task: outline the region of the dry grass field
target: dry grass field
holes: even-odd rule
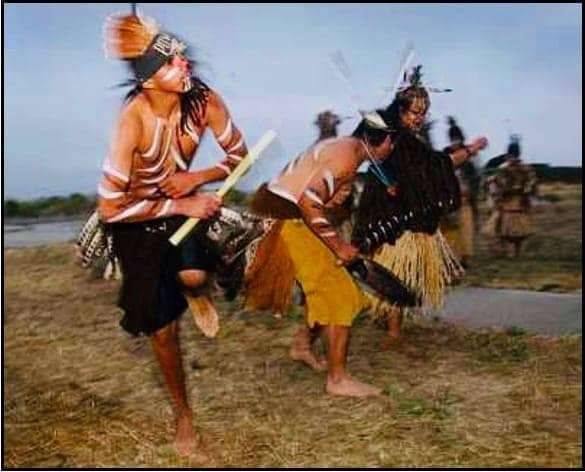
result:
[[[425,319],[407,321],[404,342],[388,352],[379,348],[386,334],[364,316],[355,322],[348,366],[356,375],[385,389],[382,398],[363,400],[333,398],[324,394],[324,377],[290,360],[287,355],[292,334],[302,319],[296,310],[279,320],[268,313],[244,313],[236,303],[219,302],[223,324],[217,339],[206,339],[197,330],[188,312],[182,319],[183,352],[190,395],[202,441],[201,447],[188,459],[178,457],[169,443],[172,433],[170,401],[146,339],[128,337],[118,326],[119,312],[115,305],[118,282],[97,280],[72,263],[69,244],[4,251],[4,396],[3,467],[94,467],[138,468],[143,467],[473,467],[578,468],[582,463],[582,439],[581,336],[556,338],[528,335],[521,332],[470,331]],[[561,188],[546,190],[562,196],[551,205],[540,207],[535,214],[540,233],[531,238],[520,261],[513,262],[490,256],[482,247],[465,284],[571,291],[581,285],[581,190]]]
[[[462,283],[463,285],[480,286],[496,288],[511,288],[555,292],[571,292],[582,288],[582,185],[544,184],[539,187],[539,196],[549,204],[535,205],[532,211],[536,233],[527,239],[520,257],[512,260],[502,256],[495,255],[490,249],[485,238],[478,236],[476,249],[477,253],[472,266]],[[482,217],[487,217],[487,210],[483,208]]]

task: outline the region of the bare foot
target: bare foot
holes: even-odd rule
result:
[[[294,360],[302,362],[306,364],[314,370],[319,372],[328,370],[327,369],[328,364],[325,358],[320,356],[318,357],[311,351],[307,349],[297,349],[293,346],[290,351],[290,357]]]
[[[185,457],[190,455],[193,447],[196,443],[197,436],[192,423],[192,416],[190,412],[181,414],[177,419],[177,425],[175,437],[175,444],[177,451],[181,456]]]
[[[327,393],[338,396],[361,397],[379,396],[381,393],[381,389],[370,385],[355,379],[347,374],[345,374],[335,381],[329,376],[327,377],[326,388]]]
[[[327,370],[327,360],[323,357],[317,357],[311,349],[310,334],[308,328],[301,328],[295,333],[289,354],[292,359],[298,361],[303,362],[316,371],[323,371]]]

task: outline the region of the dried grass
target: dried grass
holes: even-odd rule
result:
[[[348,365],[357,376],[384,388],[384,397],[371,400],[333,398],[324,394],[324,377],[290,360],[287,355],[292,334],[300,322],[297,310],[279,320],[267,313],[247,313],[220,302],[221,328],[218,339],[209,339],[197,332],[190,316],[182,317],[182,336],[189,393],[203,445],[187,460],[177,456],[170,445],[172,422],[169,398],[146,339],[129,339],[117,325],[119,314],[114,305],[118,283],[89,279],[86,273],[71,264],[68,245],[41,248],[5,251],[4,356],[4,467],[114,467],[118,468],[229,467],[544,467],[565,468],[581,466],[581,337],[547,338],[514,333],[474,332],[421,320],[408,322],[404,342],[388,352],[378,348],[386,335],[363,317],[356,321]]]
[[[582,289],[582,214],[581,185],[546,184],[541,186],[539,193],[557,196],[556,202],[533,207],[532,214],[534,221],[535,234],[527,238],[523,246],[522,253],[518,259],[511,259],[495,254],[485,238],[479,235],[476,244],[476,253],[471,262],[471,267],[462,281],[462,285],[480,286],[496,288],[508,288],[555,292],[571,292]],[[482,208],[482,222],[486,221],[488,217],[487,208]]]

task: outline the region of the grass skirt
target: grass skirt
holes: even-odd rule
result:
[[[504,210],[502,213],[501,226],[501,237],[505,239],[521,239],[525,238],[533,233],[533,226],[531,217],[527,213],[514,211],[515,212],[509,212]]]
[[[408,287],[419,295],[422,302],[421,307],[438,309],[443,307],[445,288],[454,278],[465,273],[440,231],[438,231],[432,235],[407,231],[396,241],[395,245],[383,244],[372,259],[390,270]],[[376,317],[384,316],[393,306],[389,303],[368,294],[371,298],[373,312]]]

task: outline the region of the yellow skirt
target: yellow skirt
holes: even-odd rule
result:
[[[300,220],[287,220],[282,224],[277,237],[281,240],[272,243],[279,251],[265,251],[263,261],[258,261],[261,266],[247,281],[247,308],[270,309],[269,303],[260,306],[257,301],[291,299],[284,295],[278,296],[272,293],[274,287],[286,288],[287,296],[292,288],[292,280],[296,279],[302,287],[306,299],[307,309],[307,322],[311,327],[316,323],[323,325],[331,325],[350,326],[357,315],[369,306],[368,300],[345,269],[336,265],[336,258],[329,248]],[[270,278],[270,283],[259,284],[254,281]],[[280,284],[276,279],[286,281]],[[290,262],[284,260],[286,257]],[[273,269],[280,266],[278,270]]]

